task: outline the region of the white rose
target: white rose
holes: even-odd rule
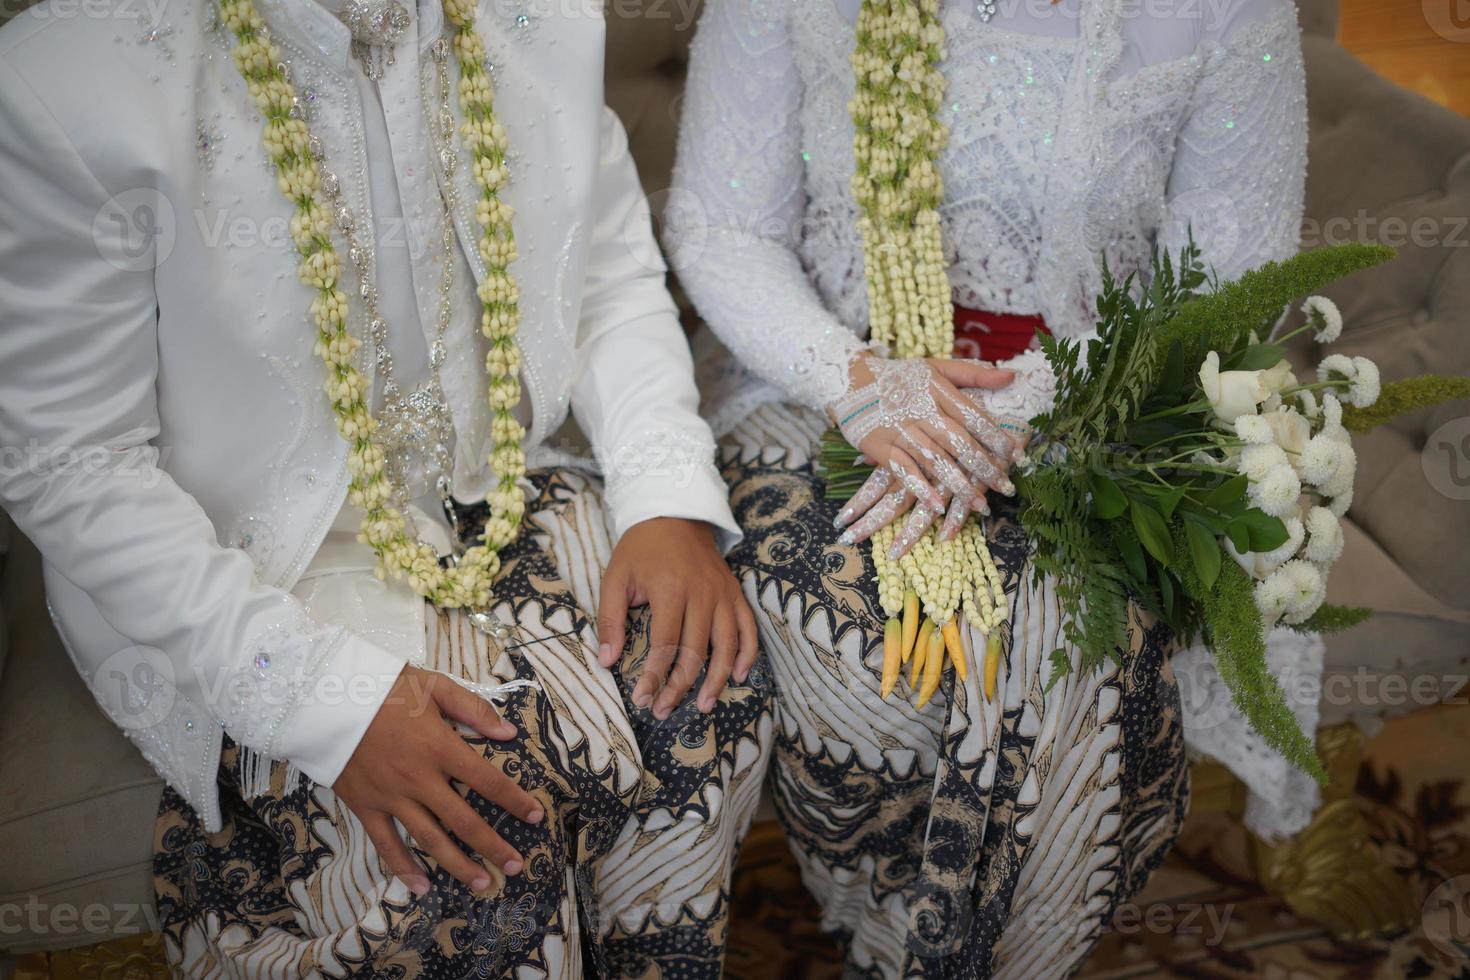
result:
[[[1273,367],[1261,372],[1262,382],[1270,393],[1275,394],[1288,387],[1293,387],[1297,386],[1297,380],[1288,361],[1283,358]]]
[[[1311,426],[1306,418],[1292,409],[1287,408],[1264,414],[1262,418],[1270,428],[1273,442],[1285,451],[1291,464],[1295,468],[1300,469],[1302,455],[1311,437]]]
[[[1262,371],[1220,371],[1218,352],[1210,351],[1198,374],[1200,384],[1215,415],[1223,422],[1232,423],[1241,415],[1254,413],[1258,405],[1267,399],[1271,393],[1264,383]]]

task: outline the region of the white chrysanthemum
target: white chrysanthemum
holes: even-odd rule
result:
[[[1345,491],[1333,497],[1327,506],[1330,511],[1336,516],[1340,518],[1344,516],[1350,508],[1353,501],[1353,490],[1350,485]]]
[[[1355,479],[1357,460],[1356,453],[1350,441],[1343,439],[1335,439],[1340,449],[1340,456],[1336,469],[1331,478],[1318,485],[1319,491],[1328,496],[1335,497],[1351,493]],[[1323,435],[1329,438],[1334,438],[1333,433],[1324,431]]]
[[[1288,533],[1288,539],[1275,549],[1268,552],[1238,552],[1228,538],[1224,539],[1225,548],[1243,570],[1257,580],[1265,579],[1285,562],[1295,557],[1305,537],[1305,530],[1302,520],[1297,516],[1285,518],[1284,523]]]
[[[1253,591],[1255,603],[1268,628],[1276,623],[1289,608],[1293,593],[1292,583],[1284,569],[1278,569],[1256,584]]]
[[[1284,517],[1291,513],[1296,506],[1301,492],[1301,482],[1291,465],[1287,464],[1270,469],[1261,481],[1249,483],[1248,496],[1254,505],[1271,516]]]
[[[1344,354],[1330,354],[1317,365],[1317,377],[1319,382],[1325,382],[1336,376],[1350,381],[1355,374],[1356,369],[1352,357]]]
[[[1355,374],[1351,380],[1346,399],[1348,403],[1360,409],[1371,407],[1377,400],[1381,390],[1380,373],[1377,365],[1366,357],[1356,356],[1353,360]]]
[[[1310,420],[1317,420],[1321,414],[1321,409],[1314,393],[1310,390],[1305,389],[1296,393],[1302,414]]]
[[[1288,538],[1283,544],[1268,552],[1262,553],[1262,557],[1271,564],[1273,570],[1296,555],[1305,537],[1305,526],[1301,518],[1293,515],[1285,517],[1283,522],[1288,534]]]
[[[1308,484],[1319,487],[1331,484],[1340,469],[1345,454],[1344,444],[1325,431],[1310,439],[1299,460],[1299,472],[1303,481]],[[1350,445],[1346,451],[1352,451]]]
[[[1265,444],[1273,442],[1272,430],[1265,418],[1257,414],[1247,414],[1237,417],[1234,424],[1236,433],[1245,443],[1258,444]]]
[[[1346,392],[1339,395],[1342,401],[1359,408],[1368,408],[1377,400],[1381,387],[1378,366],[1366,357],[1335,354],[1327,357],[1319,364],[1317,372],[1319,383],[1331,380],[1345,380],[1347,384]]]
[[[1342,411],[1340,399],[1331,391],[1322,393],[1322,408],[1324,424],[1324,429],[1334,429],[1342,427]]]
[[[1327,508],[1319,506],[1312,508],[1308,514],[1305,523],[1308,536],[1306,547],[1302,555],[1311,562],[1322,564],[1331,564],[1339,558],[1343,550],[1344,540],[1342,529],[1338,517]]]
[[[1325,599],[1326,582],[1319,568],[1309,561],[1295,559],[1286,563],[1277,573],[1285,576],[1288,586],[1287,606],[1284,615],[1287,623],[1302,623],[1319,609]]]
[[[1323,296],[1311,296],[1306,300],[1301,308],[1314,332],[1315,339],[1322,344],[1332,343],[1341,335],[1343,323],[1342,315],[1335,303]]]
[[[1264,480],[1268,473],[1283,466],[1290,468],[1290,462],[1284,450],[1273,443],[1261,445],[1251,445],[1243,448],[1237,462],[1238,471],[1247,476],[1248,480],[1254,483]]]

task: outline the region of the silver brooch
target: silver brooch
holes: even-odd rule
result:
[[[352,34],[352,54],[358,61],[367,77],[375,81],[382,77],[387,67],[395,63],[394,47],[411,25],[411,16],[406,8],[396,0],[349,0],[339,16]]]

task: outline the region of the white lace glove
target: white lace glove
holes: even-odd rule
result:
[[[838,515],[836,525],[848,528],[841,538],[848,545],[862,541],[903,514],[912,512],[890,551],[894,558],[906,553],[941,514],[945,516],[940,539],[952,539],[970,512],[990,513],[984,497],[989,487],[1011,496],[1015,489],[1005,473],[1020,454],[1021,436],[1010,434],[959,388],[997,389],[1010,383],[1014,373],[963,359],[891,360],[865,353],[852,362],[849,391],[828,407],[844,438],[875,464],[875,472]]]

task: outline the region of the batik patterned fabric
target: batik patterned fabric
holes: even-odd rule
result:
[[[823,907],[823,925],[847,945],[846,975],[856,977],[1060,977],[1077,970],[1116,907],[1138,891],[1176,838],[1186,810],[1188,779],[1167,631],[1136,610],[1129,615],[1130,648],[1104,673],[1068,675],[1049,687],[1051,651],[1063,646],[1059,603],[1050,582],[1036,582],[1026,561],[1027,542],[1008,506],[1000,505],[986,532],[1012,604],[996,701],[983,699],[977,669],[963,682],[948,670],[938,696],[921,711],[904,681],[886,701],[879,697],[884,621],[867,547],[842,545],[811,456],[826,420],[804,408],[766,404],[750,415],[722,444],[721,461],[745,540],[730,556],[755,609],[774,686],[776,745],[772,778],[775,802],[804,879]],[[983,638],[969,637],[971,650],[984,650]]]
[[[631,705],[630,694],[647,652],[647,612],[639,610],[621,665],[610,672],[597,666],[594,610],[612,539],[598,481],[574,469],[535,472],[526,528],[505,555],[494,613],[517,627],[505,642],[478,633],[461,615],[428,611],[427,666],[488,687],[520,679],[536,683],[510,692],[501,713],[521,730],[514,744],[467,738],[542,803],[548,816],[540,825],[525,825],[471,792],[467,799],[525,858],[522,874],[507,879],[493,868],[490,888],[476,895],[427,860],[433,888],[421,899],[384,871],[359,822],[326,786],[288,780],[285,764],[274,764],[269,792],[246,794],[243,753],[228,742],[220,767],[224,827],[211,835],[174,791],[165,791],[156,828],[154,872],[158,908],[171,967],[187,977],[559,978],[638,976],[711,979],[720,975],[728,923],[729,876],[735,852],[756,805],[771,739],[767,674],[757,667],[744,684],[730,684],[713,715],[699,714],[691,697],[664,722]]]

